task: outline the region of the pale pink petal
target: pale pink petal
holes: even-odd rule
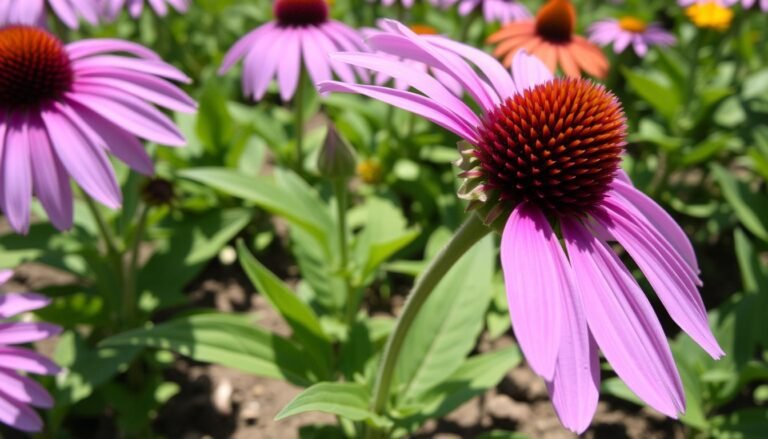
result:
[[[30,150],[30,140],[28,134],[27,117],[17,114],[10,117],[7,131],[2,159],[3,175],[2,181],[3,189],[3,207],[5,215],[12,228],[18,233],[26,234],[29,229],[31,200],[33,191]]]
[[[41,408],[50,408],[54,406],[54,401],[48,392],[39,384],[35,381],[18,373],[0,368],[0,392],[8,396],[21,403],[30,405]]]
[[[36,195],[54,226],[60,230],[68,230],[73,224],[73,197],[68,175],[60,161],[55,155],[44,124],[39,115],[35,114],[30,116],[28,131],[30,140],[31,154],[35,159],[31,162],[34,190]]]
[[[12,317],[22,313],[42,308],[50,304],[50,298],[34,293],[9,293],[5,294],[0,294],[0,318],[4,319]],[[13,272],[7,271],[3,271],[3,275],[6,276]],[[0,281],[0,284],[5,283]]]
[[[0,323],[0,344],[5,345],[20,344],[33,342],[45,339],[57,335],[61,332],[61,327],[47,323],[38,323],[12,322],[10,323]]]
[[[562,319],[562,297],[567,294],[572,294],[573,285],[569,267],[563,250],[545,215],[536,207],[523,202],[511,214],[502,234],[501,247],[501,263],[503,269],[509,309],[513,327],[517,340],[531,367],[538,375],[549,381],[553,379],[557,357],[560,346]]]
[[[18,370],[31,373],[43,375],[53,375],[59,373],[60,367],[46,357],[36,352],[23,348],[4,346],[0,346],[0,367],[12,370]]]
[[[561,222],[571,262],[579,289],[590,330],[608,361],[619,376],[635,394],[660,412],[675,418],[685,410],[685,398],[680,379],[665,335],[651,305],[630,273],[610,247],[593,236],[582,226],[573,220]]]
[[[25,404],[14,401],[0,393],[0,422],[22,431],[31,432],[38,432],[42,430],[43,426],[42,421],[37,413]]]

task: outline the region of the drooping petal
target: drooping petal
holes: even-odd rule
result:
[[[52,408],[54,402],[49,393],[39,384],[35,381],[18,373],[0,368],[0,392],[23,404],[29,404],[41,408]]]
[[[680,379],[665,335],[649,301],[623,263],[607,244],[599,240],[577,222],[564,220],[561,224],[590,330],[606,358],[619,376],[637,396],[662,413],[675,418],[685,410],[685,398]]]
[[[5,142],[5,146],[2,157],[2,173],[3,209],[6,217],[12,228],[18,233],[25,234],[29,231],[31,201],[33,192],[32,174],[31,170],[30,141],[28,134],[28,127],[26,115],[17,114],[10,117]]]
[[[44,323],[10,322],[12,323],[0,323],[0,344],[5,345],[29,343],[45,339],[58,334],[61,332],[61,328],[55,325]]]
[[[320,93],[338,92],[359,94],[373,98],[421,116],[435,123],[469,141],[475,141],[477,134],[465,121],[437,103],[421,95],[409,92],[376,86],[349,84],[331,81],[318,84],[318,89]]]
[[[589,330],[579,291],[577,287],[564,292],[562,299],[562,326],[560,346],[553,380],[547,383],[553,405],[562,424],[571,431],[581,434],[588,428],[596,411],[599,397],[600,369],[597,346]]]
[[[706,310],[696,286],[696,277],[689,265],[671,247],[669,243],[652,225],[644,223],[645,217],[630,214],[631,207],[625,200],[609,195],[604,202],[604,210],[597,210],[594,216],[598,221],[629,253],[646,276],[674,321],[714,358],[719,358],[724,354],[711,331]]]
[[[0,367],[12,370],[20,370],[26,372],[44,375],[52,375],[60,372],[60,367],[46,357],[36,352],[27,349],[15,347],[0,346]]]
[[[22,431],[31,432],[38,432],[42,430],[43,424],[41,419],[37,413],[25,404],[18,402],[6,397],[0,391],[0,422]]]
[[[538,208],[523,202],[510,215],[502,235],[501,248],[501,261],[503,269],[509,309],[513,327],[517,340],[531,367],[539,375],[550,382],[554,378],[557,357],[560,346],[562,318],[562,296],[571,293],[573,287],[569,267],[563,250],[545,215]]]
[[[50,304],[50,299],[41,295],[33,293],[9,293],[7,294],[0,294],[0,319],[4,319],[12,317],[25,312],[42,308]],[[3,271],[4,275],[11,271]]]

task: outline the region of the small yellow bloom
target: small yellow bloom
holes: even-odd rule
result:
[[[371,185],[376,184],[380,182],[382,177],[382,167],[379,161],[375,159],[366,159],[357,164],[357,173],[361,180],[366,183]]]
[[[691,20],[697,27],[702,28],[713,29],[719,31],[724,31],[729,28],[735,13],[730,9],[722,5],[717,1],[711,1],[706,3],[697,3],[687,8],[686,13]]]

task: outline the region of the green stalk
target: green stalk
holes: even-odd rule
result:
[[[380,367],[377,374],[372,397],[371,410],[378,415],[384,415],[389,399],[396,365],[407,335],[422,307],[434,289],[453,266],[464,254],[491,231],[476,214],[472,214],[457,231],[451,240],[439,253],[417,280],[405,304],[401,314],[392,333],[389,337],[384,350]],[[369,429],[367,433],[368,438],[380,437],[381,431]]]
[[[348,268],[349,266],[349,253],[347,215],[348,199],[347,178],[338,178],[333,181],[334,192],[336,198],[337,220],[337,231],[339,238],[338,243],[340,258],[340,271],[344,282],[345,296],[347,300],[346,305],[346,322],[351,325],[354,321],[357,307],[357,302],[355,292],[350,283]]]
[[[137,283],[136,281],[138,272],[138,261],[145,232],[150,208],[148,205],[143,205],[141,209],[129,256],[129,262],[124,274],[123,309],[126,327],[130,328],[133,324],[137,314],[138,306]]]
[[[694,38],[692,53],[692,57],[689,63],[688,77],[687,75],[688,82],[685,95],[685,112],[686,116],[690,116],[690,112],[692,107],[692,103],[695,92],[699,58],[703,41],[706,36],[706,30],[701,29]]]

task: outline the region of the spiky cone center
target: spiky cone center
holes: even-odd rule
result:
[[[569,0],[550,0],[538,11],[535,23],[537,35],[546,40],[552,43],[564,43],[570,41],[575,30],[576,22],[576,12],[574,7]]]
[[[625,31],[633,33],[644,33],[647,28],[647,23],[644,21],[638,18],[630,16],[626,16],[619,19],[618,23],[620,28]]]
[[[327,0],[276,0],[274,4],[274,13],[279,25],[287,27],[296,26],[303,26],[318,25],[327,21],[329,17],[329,6]]]
[[[495,212],[510,211],[520,202],[529,202],[549,213],[561,215],[583,215],[602,201],[618,171],[625,146],[627,133],[625,116],[618,99],[603,86],[584,79],[564,78],[547,82],[508,99],[486,116],[479,130],[481,140],[472,148],[473,166],[466,166],[462,175],[470,181],[464,186],[477,195],[475,199],[493,206]]]
[[[73,72],[70,59],[62,42],[47,31],[32,26],[7,26],[0,29],[0,109],[23,109],[38,106],[44,103],[57,99],[70,89],[73,81]]]

